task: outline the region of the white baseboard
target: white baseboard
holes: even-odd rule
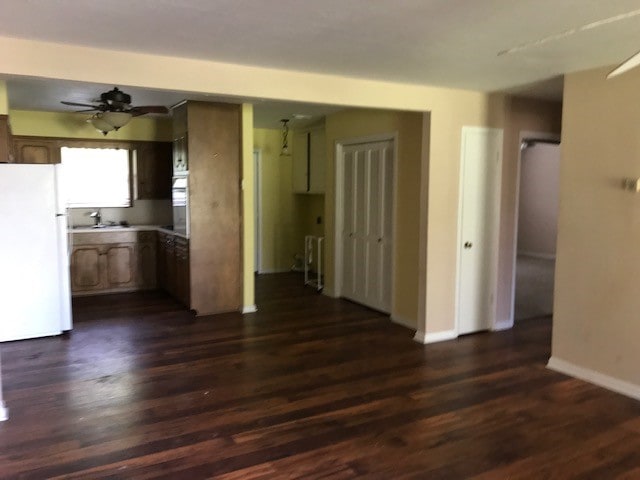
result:
[[[538,252],[524,251],[520,251],[516,254],[520,255],[539,259],[551,260],[555,260],[556,258],[556,254],[551,254]]]
[[[254,305],[247,305],[243,306],[242,313],[242,314],[253,313],[257,312],[257,307],[254,303]]]
[[[635,399],[640,401],[640,385],[633,384],[602,373],[586,368],[574,364],[553,356],[548,360],[547,368],[569,376],[574,377]]]
[[[391,314],[390,318],[393,323],[397,324],[412,330],[416,330],[416,322],[396,314]]]
[[[450,331],[445,331],[429,333],[426,333],[422,331],[417,331],[414,337],[414,341],[424,344],[434,343],[456,339],[459,336],[455,330],[448,330]]]
[[[491,331],[501,331],[510,329],[513,327],[513,323],[505,320],[505,321],[495,323],[491,329]]]
[[[8,408],[6,407],[4,402],[0,402],[0,421],[4,421],[8,420],[9,416]]]
[[[333,298],[338,298],[335,291],[336,290],[330,289],[325,286],[322,291],[321,293],[326,296]]]

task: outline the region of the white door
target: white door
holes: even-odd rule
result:
[[[460,225],[459,238],[458,312],[458,335],[489,329],[493,326],[495,314],[495,298],[497,263],[497,247],[502,149],[502,130],[471,127],[464,127],[462,133]]]
[[[341,165],[342,171],[342,282],[341,295],[347,298],[387,313],[391,310],[392,258],[393,193],[394,151],[392,140],[364,144],[344,146]]]

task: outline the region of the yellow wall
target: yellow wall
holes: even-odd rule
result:
[[[292,191],[292,171],[291,156],[281,156],[281,131],[276,129],[254,129],[254,148],[259,150],[261,154],[261,177],[260,181],[261,191],[261,273],[269,273],[289,270],[293,263],[293,255],[296,251],[295,246],[295,237],[296,223],[294,218],[295,196]]]
[[[327,116],[325,124],[327,145],[327,159],[325,184],[326,248],[326,289],[333,293],[335,282],[334,262],[335,210],[335,142],[353,138],[384,134],[398,134],[397,182],[399,186],[394,213],[397,228],[394,240],[394,253],[395,273],[393,281],[394,298],[393,303],[395,307],[392,316],[399,320],[417,327],[418,287],[418,265],[416,261],[419,250],[419,208],[422,130],[422,113],[414,113],[377,110],[350,109]]]
[[[9,109],[8,102],[6,82],[0,80],[0,115],[5,115],[9,113]]]
[[[25,135],[72,138],[95,139],[152,141],[157,140],[172,141],[171,121],[170,117],[150,117],[146,116],[133,118],[128,124],[116,131],[110,132],[105,136],[85,121],[90,115],[76,113],[11,110],[10,117],[13,135]]]
[[[637,129],[640,124],[640,69],[633,70],[612,80],[605,80],[608,68],[566,75],[564,93],[561,154],[560,202],[555,289],[552,355],[554,359],[623,380],[634,386],[636,395],[640,397],[640,350],[637,345],[640,338],[640,296],[638,292],[640,257],[640,195],[622,190],[622,178],[640,178],[640,136]]]
[[[254,138],[253,121],[253,106],[249,104],[243,104],[241,113],[242,161],[242,200],[243,238],[253,240],[255,230],[253,210],[254,206],[254,186],[253,149]],[[251,309],[255,302],[254,295],[255,291],[254,280],[254,249],[253,242],[243,241],[243,309]]]
[[[518,182],[518,164],[520,157],[520,134],[525,131],[560,135],[562,112],[562,102],[555,102],[509,97],[506,104],[502,184],[501,193],[501,216],[499,238],[498,284],[496,308],[497,323],[505,325],[510,323],[514,265],[514,256],[516,245],[515,228],[516,189]]]

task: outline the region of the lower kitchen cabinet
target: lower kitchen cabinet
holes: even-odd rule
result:
[[[158,232],[158,239],[157,269],[158,273],[158,286],[170,294],[186,306],[190,307],[190,285],[189,262],[189,253],[188,240],[171,233],[163,232]]]
[[[73,246],[71,258],[71,287],[73,295],[84,295],[102,293],[111,293],[156,288],[155,240],[156,232],[120,231],[122,232],[103,232],[79,233],[73,234]]]
[[[174,243],[175,247],[175,277],[176,281],[175,290],[175,297],[182,303],[188,307],[190,304],[190,283],[189,260],[189,249],[188,240],[177,236]]]

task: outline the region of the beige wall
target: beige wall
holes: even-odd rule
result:
[[[521,157],[518,214],[517,254],[541,255],[552,257],[556,255],[557,229],[557,219],[559,199],[559,183],[560,149],[559,145],[541,144],[531,145],[522,152]]]
[[[608,68],[566,75],[565,81],[561,155],[560,200],[552,354],[554,358],[628,382],[640,389],[640,333],[638,284],[640,260],[640,195],[624,191],[621,186],[623,177],[640,178],[640,136],[637,129],[640,124],[640,69],[633,70],[612,80],[605,80]]]
[[[430,113],[429,153],[422,152],[423,174],[429,181],[415,197],[412,207],[419,210],[418,218],[426,222],[420,242],[420,253],[426,260],[425,273],[419,277],[418,295],[427,297],[422,311],[418,312],[418,330],[433,332],[452,329],[454,324],[457,238],[457,221],[460,149],[460,132],[463,125],[501,127],[504,123],[504,96],[422,85],[414,85],[312,73],[246,66],[158,55],[143,54],[4,37],[0,37],[0,51],[11,53],[3,57],[0,74],[29,76],[161,89],[250,98],[278,99],[369,108],[380,108]],[[252,284],[253,259],[247,257],[246,252],[252,250],[253,240],[245,228],[245,285]],[[413,307],[403,308],[403,314],[410,315]],[[127,64],[127,69],[107,67]],[[325,227],[330,227],[328,208]],[[409,232],[415,226],[402,226]],[[410,211],[401,214],[411,217]]]
[[[327,116],[326,122],[327,157],[325,186],[326,248],[326,287],[329,292],[334,291],[335,181],[335,142],[354,138],[385,134],[398,134],[397,183],[399,185],[394,213],[397,227],[394,248],[395,275],[393,279],[394,293],[392,315],[398,319],[417,327],[418,303],[418,266],[416,260],[419,251],[420,179],[422,139],[422,113],[376,110],[351,109]]]
[[[498,275],[496,317],[498,325],[509,325],[511,320],[514,257],[516,245],[515,226],[516,191],[518,179],[518,164],[520,156],[520,136],[523,131],[556,134],[560,134],[562,115],[562,104],[558,102],[541,101],[515,97],[507,97],[505,101],[504,141],[499,242]]]

